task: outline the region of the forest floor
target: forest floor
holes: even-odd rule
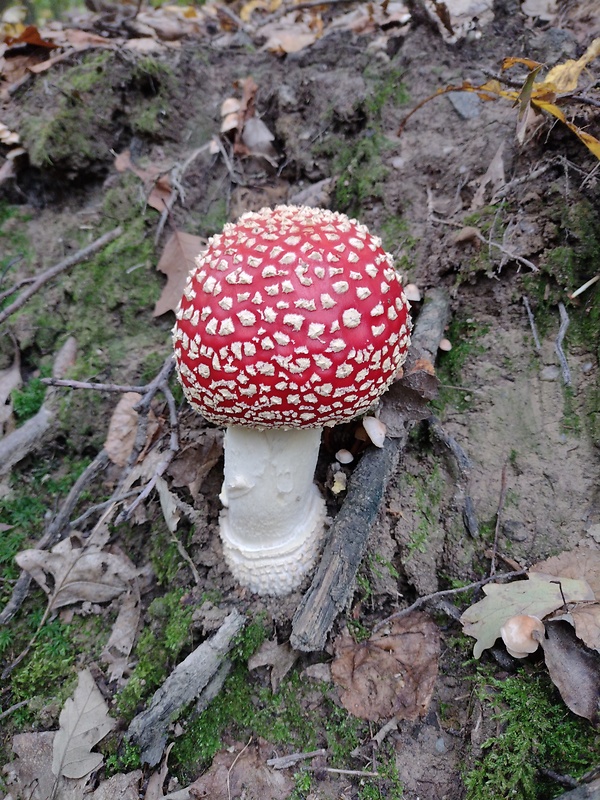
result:
[[[589,564],[588,585],[600,587],[600,497],[598,483],[600,432],[600,283],[569,297],[597,274],[600,257],[599,158],[561,121],[531,112],[526,91],[514,105],[530,68],[519,62],[504,73],[512,79],[488,102],[468,91],[437,96],[402,122],[418,102],[451,85],[480,86],[501,73],[503,58],[529,59],[551,66],[580,57],[600,31],[592,4],[566,3],[560,15],[528,16],[516,1],[500,0],[483,13],[453,22],[453,37],[426,4],[412,3],[412,19],[401,4],[326,3],[284,17],[266,3],[214,5],[181,13],[111,7],[47,28],[4,46],[0,66],[0,378],[0,653],[4,675],[0,698],[0,794],[13,798],[92,797],[432,799],[552,798],[594,777],[599,758],[597,680],[592,689],[594,712],[573,714],[562,701],[539,650],[524,661],[511,658],[500,644],[477,659],[457,617],[482,596],[481,588],[439,598],[436,593],[481,581],[494,572],[519,571],[564,552]],[[260,598],[237,586],[223,561],[217,527],[222,469],[222,433],[188,408],[174,379],[160,372],[170,352],[176,295],[202,241],[244,212],[282,203],[318,204],[356,216],[384,240],[407,284],[415,284],[423,299],[412,304],[416,320],[432,289],[441,289],[449,304],[448,349],[435,358],[440,391],[429,407],[436,419],[413,423],[398,469],[391,477],[346,609],[337,617],[324,648],[302,653],[289,647],[293,616],[307,586],[285,598]],[[130,726],[168,676],[209,637],[225,635],[218,664],[182,707],[172,709],[152,756]],[[398,662],[379,661],[372,653],[402,651],[400,623],[387,623],[392,648],[376,638],[375,627],[395,612],[432,593],[416,620],[431,650],[413,652],[431,668],[402,665],[414,693],[399,706]],[[367,447],[359,422],[342,426],[323,441],[317,475],[332,518],[353,498],[340,485],[354,470],[334,462],[340,447],[361,454]],[[600,136],[598,64],[590,59],[577,90],[564,94],[562,109],[578,129]],[[80,755],[67,710],[77,717],[90,676],[110,717],[99,715]],[[48,376],[139,389],[128,405],[117,391],[45,385]],[[39,276],[91,244],[93,249],[55,273],[20,308],[10,306]],[[241,101],[242,110],[223,134],[221,108],[227,97]],[[284,770],[267,765],[267,759],[303,753]],[[597,648],[589,637],[585,655],[597,670]],[[251,139],[240,130],[249,118],[260,120]],[[144,416],[131,408],[142,394],[148,401]],[[35,579],[25,585],[15,555]],[[360,660],[372,658],[372,672],[360,673]]]

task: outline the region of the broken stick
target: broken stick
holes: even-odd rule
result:
[[[409,425],[405,423],[403,432],[399,431],[396,438],[387,438],[382,449],[371,448],[365,453],[350,480],[347,494],[342,508],[332,524],[328,541],[319,567],[310,587],[297,609],[292,622],[291,646],[298,650],[311,651],[323,649],[328,634],[336,618],[348,605],[353,591],[355,578],[365,553],[370,532],[378,516],[387,484],[395,472],[408,437]],[[449,315],[449,299],[443,290],[433,289],[429,294],[416,324],[411,346],[413,356],[433,361]]]

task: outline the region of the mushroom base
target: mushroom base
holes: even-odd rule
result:
[[[320,429],[260,430],[233,425],[225,433],[225,476],[220,498],[224,507],[220,517],[220,530],[226,562],[238,581],[256,593],[266,595],[284,595],[296,589],[314,566],[323,540],[326,511],[325,503],[313,481],[320,441]]]

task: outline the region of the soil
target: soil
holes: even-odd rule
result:
[[[25,381],[49,363],[67,333],[75,333],[81,348],[77,379],[136,384],[151,376],[168,352],[172,312],[154,318],[152,312],[165,280],[155,269],[170,228],[205,237],[246,210],[297,200],[298,194],[318,184],[322,204],[351,213],[383,236],[407,282],[416,284],[425,298],[433,286],[447,290],[453,319],[446,333],[454,349],[438,354],[440,394],[432,409],[446,432],[460,445],[472,463],[468,488],[480,531],[466,530],[454,464],[423,422],[413,429],[399,471],[386,489],[385,507],[370,540],[369,555],[392,565],[399,577],[379,573],[368,558],[361,573],[372,589],[367,600],[358,588],[349,613],[368,627],[417,597],[487,574],[492,547],[500,569],[519,568],[580,545],[600,549],[598,374],[597,284],[572,301],[567,296],[595,274],[600,252],[600,217],[596,159],[568,129],[543,121],[520,146],[514,137],[518,112],[509,101],[487,102],[467,93],[437,97],[412,115],[399,135],[400,122],[417,102],[451,84],[483,84],[506,56],[525,57],[552,65],[581,54],[593,36],[566,14],[561,21],[535,22],[508,1],[494,4],[495,18],[452,45],[429,22],[359,34],[342,29],[284,57],[251,46],[243,34],[229,37],[226,47],[191,38],[155,56],[159,70],[122,51],[75,56],[25,83],[4,104],[3,123],[20,132],[30,160],[20,160],[16,177],[0,185],[4,204],[21,209],[29,258],[11,269],[14,282],[49,267],[87,242],[86,233],[124,221],[145,249],[104,267],[112,286],[100,292],[83,266],[46,287],[42,307],[14,316],[0,345],[1,369],[9,367],[18,348]],[[400,724],[390,735],[406,800],[454,800],[464,796],[464,768],[475,760],[479,733],[464,650],[454,646],[461,625],[438,611],[442,642],[438,681],[426,716]],[[209,593],[253,618],[265,618],[280,642],[287,641],[302,591],[280,600],[253,597],[236,585],[222,561],[216,526],[222,469],[219,434],[181,404],[179,411],[181,453],[166,476],[169,484],[199,515],[185,543],[200,575],[196,586],[185,563],[178,563],[169,580],[195,602]],[[219,132],[221,102],[238,95],[248,75],[257,83],[256,110],[274,136],[275,164],[248,154],[227,164],[219,154],[201,153],[182,176],[186,204],[175,204],[160,243],[153,245],[158,216],[139,203],[141,181],[114,169],[114,154],[128,148],[137,164],[179,164]],[[69,395],[61,409],[55,432],[1,484],[5,499],[15,495],[15,480],[31,484],[32,475],[68,476],[69,459],[93,457],[103,444],[115,399],[100,394],[92,401]],[[112,541],[141,566],[151,557],[148,534],[161,523],[159,500],[151,497],[134,525],[117,526]],[[336,449],[355,445],[356,426],[347,426],[323,445],[318,476],[327,485]],[[357,779],[328,776],[310,797],[357,797]],[[183,455],[190,445],[199,446],[208,465],[196,482],[179,479]],[[555,345],[560,325],[558,303],[562,301],[572,322],[564,344],[571,380],[567,387]],[[570,112],[578,126],[598,132],[598,107],[577,105]],[[492,178],[477,202],[477,191],[500,147],[505,179]],[[165,590],[153,578],[143,598],[144,608]],[[113,465],[103,477],[105,492],[115,487],[120,470]],[[81,85],[92,57],[99,87]],[[540,338],[538,348],[522,297],[528,298]],[[328,652],[302,656],[301,667],[332,656]],[[334,515],[345,497],[328,493],[329,510]],[[130,210],[137,206],[141,225],[134,230]],[[169,411],[156,406],[164,431]],[[507,668],[485,655],[497,675]],[[345,625],[343,614],[332,631],[332,640]],[[135,283],[133,301],[127,294],[129,276]],[[76,112],[65,116],[65,94]],[[45,721],[48,730],[56,726],[57,713]],[[416,540],[426,517],[426,539]],[[16,729],[8,728],[5,751]]]

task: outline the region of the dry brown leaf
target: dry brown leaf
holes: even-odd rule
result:
[[[584,642],[586,646],[600,652],[600,603],[578,605],[570,611],[574,623],[576,635]]]
[[[137,770],[133,772],[125,774],[120,773],[113,776],[107,780],[102,782],[98,788],[90,794],[86,795],[86,800],[138,800],[139,796],[139,789],[143,774],[141,770]],[[145,798],[148,798],[147,793]]]
[[[74,548],[69,537],[56,545],[51,552],[34,549],[19,552],[15,558],[17,564],[31,575],[48,596],[48,604],[52,611],[70,604],[85,601],[96,603],[108,602],[129,589],[130,583],[137,576],[132,564],[121,557],[101,550],[95,547]]]
[[[196,257],[206,248],[206,241],[200,237],[181,231],[176,230],[168,239],[156,269],[167,275],[167,282],[153,311],[153,317],[159,316],[169,311],[175,311],[183,294],[188,274],[194,266]]]
[[[335,658],[332,664],[332,675],[334,682],[342,688],[341,702],[350,713],[360,718],[375,721],[395,716],[401,719],[413,720],[427,712],[437,676],[440,643],[438,628],[427,615],[417,612],[393,622],[389,634],[376,634],[366,641],[357,644],[346,630],[334,641]]]
[[[147,204],[161,213],[165,210],[167,202],[171,195],[172,189],[167,168],[157,164],[151,164],[146,167],[142,167],[132,162],[130,150],[126,149],[115,157],[115,167],[118,172],[130,171],[137,175],[144,183]]]
[[[600,679],[600,656],[595,652],[584,647],[577,638],[571,626],[567,622],[560,621],[546,623],[546,638],[541,641],[547,666],[551,679],[558,689],[564,702],[572,712],[589,720],[594,724],[599,723]]]
[[[83,779],[102,764],[104,756],[100,753],[92,753],[90,749],[103,739],[118,723],[108,715],[108,707],[96,685],[89,669],[84,669],[79,673],[77,686],[72,697],[67,700],[59,716],[59,729],[54,737],[53,748],[52,773],[57,777]]]
[[[158,492],[161,508],[166,525],[170,532],[174,533],[177,529],[178,524],[181,518],[181,514],[180,505],[175,495],[170,491],[166,482],[163,478],[158,477],[155,482],[156,488]]]
[[[109,679],[119,681],[128,667],[130,655],[135,641],[141,613],[139,589],[136,584],[121,599],[118,615],[113,626],[108,640],[101,655],[102,660],[109,665],[108,671]]]
[[[210,769],[189,787],[189,798],[200,798],[214,800],[229,800],[243,797],[247,800],[280,800],[289,796],[294,788],[293,780],[281,771],[272,769],[265,764],[271,753],[271,746],[261,741],[257,744],[253,742],[248,746],[238,743],[229,748],[228,752],[218,753],[214,758]]]
[[[276,640],[268,641],[263,642],[260,648],[248,661],[248,669],[252,670],[260,667],[267,666],[271,667],[271,685],[273,692],[276,692],[282,680],[292,668],[298,657],[299,653],[292,648],[289,643],[279,645]]]
[[[532,566],[530,572],[542,573],[569,578],[586,581],[594,594],[596,601],[600,603],[600,550],[589,547],[578,547],[572,550],[564,552]]]
[[[199,442],[182,447],[175,458],[166,470],[172,479],[172,486],[176,488],[186,486],[195,500],[204,481],[212,468],[217,464],[223,453],[223,440],[222,431],[212,429],[206,431]]]
[[[241,136],[242,141],[247,149],[247,154],[251,156],[256,156],[264,158],[272,165],[276,166],[278,162],[278,155],[272,143],[275,137],[264,122],[257,117],[251,117],[245,122]]]
[[[114,410],[110,422],[104,447],[111,461],[118,466],[124,467],[127,463],[135,442],[138,424],[138,414],[134,407],[143,398],[139,393],[129,392],[122,395]]]
[[[17,734],[12,740],[12,749],[17,758],[5,766],[3,771],[7,776],[7,783],[11,790],[10,796],[19,798],[24,797],[33,800],[48,800],[53,790],[55,779],[51,771],[52,755],[55,732],[51,731],[46,732]]]

